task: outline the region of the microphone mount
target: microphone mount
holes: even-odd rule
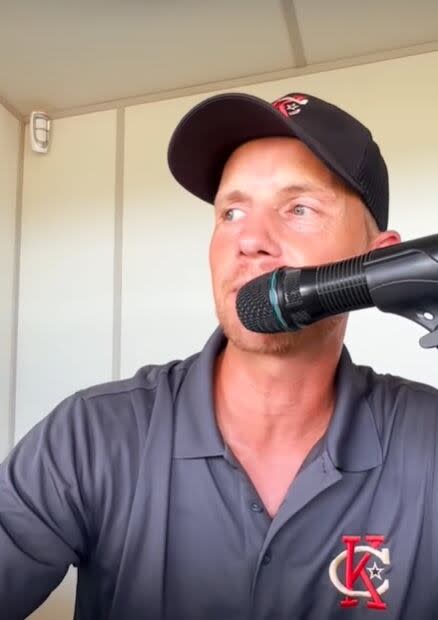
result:
[[[393,255],[394,246],[390,246],[369,252],[369,260],[364,262],[369,291],[376,307],[382,311],[396,314],[415,322],[430,332],[420,338],[419,343],[421,347],[426,348],[438,347],[438,235],[431,236],[399,244],[403,251]]]
[[[401,316],[417,323],[429,332],[420,339],[420,345],[424,348],[438,348],[438,234],[377,249],[362,255],[318,266],[283,267],[257,277],[242,287],[237,296],[236,307],[240,320],[248,330],[263,333],[296,331],[326,317],[374,306],[383,311]]]

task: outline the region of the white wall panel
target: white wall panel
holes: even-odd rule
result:
[[[210,285],[207,261],[208,241],[213,222],[211,207],[185,193],[169,175],[166,156],[168,139],[175,123],[189,102],[185,100],[172,100],[128,108],[126,114],[125,178],[123,260],[122,355],[122,375],[130,374],[145,363],[165,362],[169,359],[188,355],[200,346],[215,324],[214,312],[209,293]],[[190,98],[193,103],[198,99]]]
[[[24,175],[17,380],[16,440],[63,398],[76,389],[111,378],[112,344],[114,209],[116,111],[100,113],[64,119],[53,122],[53,140],[49,155],[35,154],[26,146]]]
[[[0,301],[0,451],[0,461],[5,457],[9,447],[11,397],[12,359],[13,333],[15,322],[14,313],[16,309],[14,302],[14,270],[15,262],[17,189],[19,158],[20,124],[4,107],[0,105]]]

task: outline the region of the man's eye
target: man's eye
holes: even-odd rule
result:
[[[293,206],[292,211],[294,214],[300,216],[305,215],[308,209],[308,207],[304,205],[300,204],[298,204]]]
[[[223,216],[226,221],[235,221],[239,219],[244,216],[244,212],[240,209],[236,208],[230,208],[232,209],[228,209],[224,212],[224,216]]]

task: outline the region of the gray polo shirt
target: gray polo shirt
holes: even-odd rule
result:
[[[305,620],[385,618],[431,620],[438,617],[438,540],[437,447],[438,392],[432,388],[389,376],[378,375],[368,368],[354,366],[344,349],[337,375],[337,404],[327,434],[307,458],[275,518],[271,520],[248,477],[224,444],[215,422],[212,400],[212,366],[225,339],[217,330],[201,353],[184,361],[142,368],[133,378],[86,389],[65,400],[23,439],[0,469],[0,618],[20,620],[37,607],[60,581],[71,563],[79,567],[75,619],[80,620]]]

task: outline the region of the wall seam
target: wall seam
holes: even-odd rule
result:
[[[293,0],[281,0],[282,9],[287,30],[291,49],[296,68],[301,67],[306,67],[307,64],[301,32],[296,12],[296,8]]]
[[[125,127],[125,108],[120,108],[116,110],[116,156],[115,160],[114,229],[113,296],[113,323],[112,346],[112,380],[120,379],[121,367],[122,296],[123,274],[123,221],[124,199],[124,149]]]
[[[10,368],[9,409],[9,414],[8,445],[10,450],[14,446],[16,425],[17,381],[18,345],[19,313],[20,273],[21,259],[22,229],[23,190],[24,178],[25,123],[19,120],[19,138],[18,161],[15,222],[15,248],[12,296],[12,332],[11,345]]]
[[[0,94],[0,105],[1,105],[20,122],[20,124],[25,120],[24,115],[23,115],[6,99],[2,96]]]

